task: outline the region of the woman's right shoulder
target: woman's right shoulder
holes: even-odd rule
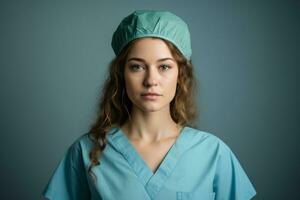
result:
[[[85,133],[81,135],[76,138],[71,144],[69,148],[74,149],[76,149],[82,151],[86,149],[91,149],[93,145],[93,141],[92,137],[93,138],[92,134],[88,133]]]
[[[71,148],[71,151],[82,152],[80,153],[88,154],[94,146],[95,140],[94,136],[92,133],[88,132],[77,137],[69,147],[70,150]],[[118,127],[111,127],[108,132],[107,135],[112,135],[119,130]]]

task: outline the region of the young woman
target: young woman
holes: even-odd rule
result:
[[[89,132],[80,137],[71,145],[55,170],[49,182],[44,190],[43,195],[51,200],[83,200],[87,199],[100,200],[173,200],[177,199],[208,200],[212,199],[245,200],[250,199],[257,193],[234,154],[224,142],[211,133],[201,131],[196,127],[195,122],[197,116],[195,104],[196,83],[191,62],[191,44],[190,35],[187,24],[180,18],[172,13],[166,11],[138,10],[123,19],[112,37],[112,46],[116,56],[110,66],[110,72],[103,89],[96,122],[92,126]]]

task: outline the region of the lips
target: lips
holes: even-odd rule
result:
[[[153,93],[149,92],[151,93],[143,93],[142,96],[161,96],[161,95],[157,93]]]

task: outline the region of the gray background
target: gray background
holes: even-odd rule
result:
[[[255,199],[300,199],[299,188],[300,184],[299,139],[299,48],[299,34],[300,6],[298,1],[158,1],[48,1],[1,1],[0,6],[0,71],[1,102],[0,107],[1,143],[0,147],[1,157],[1,192],[0,199],[41,199],[40,194],[57,164],[70,144],[79,136],[86,132],[96,115],[96,105],[109,61],[114,57],[110,44],[112,33],[122,19],[136,9],[164,9],[173,12],[184,19],[189,25],[191,33],[193,53],[192,58],[200,85],[198,102],[200,115],[199,126],[202,130],[215,134],[228,144],[236,155],[255,187],[258,194]]]

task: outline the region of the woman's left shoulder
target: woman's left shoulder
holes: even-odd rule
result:
[[[212,150],[216,150],[220,152],[231,152],[231,150],[229,146],[220,138],[215,134],[211,132],[201,130],[197,128],[191,127],[185,127],[185,131],[191,146],[199,146],[204,148],[208,147],[207,148]]]

